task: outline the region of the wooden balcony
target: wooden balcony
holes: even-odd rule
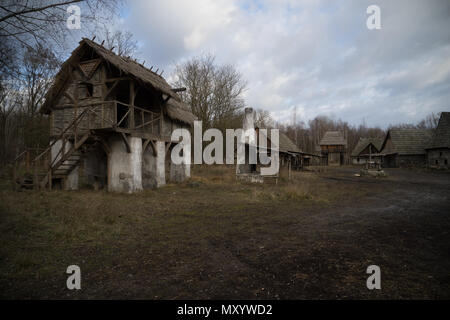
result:
[[[150,134],[156,136],[160,135],[162,126],[162,121],[161,112],[157,113],[144,108],[131,105],[116,100],[95,102],[87,104],[81,105],[76,108],[57,109],[53,118],[52,136],[56,136],[64,132],[70,135],[80,135],[88,131],[101,129],[123,131],[134,133]]]

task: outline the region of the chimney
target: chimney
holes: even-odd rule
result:
[[[254,129],[254,112],[252,108],[245,108],[243,123],[243,130],[246,131],[249,129]]]

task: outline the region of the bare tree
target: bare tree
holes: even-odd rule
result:
[[[66,10],[70,5],[75,4],[79,6],[81,11],[81,17],[84,23],[89,22],[95,22],[118,11],[118,5],[121,0],[30,0],[26,1],[8,0],[4,0],[0,6],[0,39],[5,38],[12,38],[18,43],[25,47],[32,46],[38,43],[48,43],[50,40],[61,45],[68,31],[66,24],[69,15]]]
[[[231,123],[235,123],[235,119],[244,105],[243,94],[246,87],[246,83],[243,79],[242,75],[231,65],[216,65],[213,56],[209,55],[201,57],[197,57],[175,67],[175,85],[181,87],[186,87],[187,89],[182,95],[183,100],[190,105],[194,114],[202,121],[205,128],[212,127],[223,129],[231,126]]]
[[[114,48],[115,53],[121,56],[126,57],[136,55],[138,47],[138,42],[134,39],[133,34],[129,31],[116,30],[114,32],[105,27],[104,30],[104,35],[103,37],[105,41],[105,46],[109,49]]]
[[[423,129],[428,129],[435,130],[438,125],[440,117],[440,113],[431,113],[424,118],[426,119],[421,120],[417,125],[418,128]]]
[[[268,111],[266,110],[260,109],[256,109],[255,112],[255,126],[262,128],[270,128],[275,126],[275,122]]]

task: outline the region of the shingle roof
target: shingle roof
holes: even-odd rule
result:
[[[381,153],[387,153],[410,154],[425,154],[425,149],[429,144],[431,140],[432,135],[431,131],[423,129],[391,129],[386,136],[383,145]],[[386,142],[390,136],[393,146],[388,150],[386,147]]]
[[[49,112],[52,103],[59,95],[68,77],[68,69],[77,58],[82,51],[87,46],[95,50],[98,55],[125,73],[133,77],[171,97],[166,105],[165,111],[172,119],[184,122],[190,124],[195,120],[195,116],[191,112],[189,106],[182,102],[179,96],[173,91],[171,86],[166,81],[163,77],[150,70],[132,59],[120,56],[100,45],[84,37],[80,42],[78,47],[73,51],[69,59],[64,62],[52,86],[47,93],[45,101],[40,111],[44,113]]]
[[[373,146],[376,150],[372,152],[375,153],[379,152],[382,146],[383,142],[383,138],[360,138],[360,139],[355,147],[352,152],[351,156],[355,157],[360,155],[363,150],[366,149],[369,144],[372,144]]]
[[[283,133],[280,132],[279,137],[279,144],[280,142],[279,150],[282,151],[289,152],[293,152],[300,153],[301,151],[299,147],[295,145],[295,143],[287,136]]]
[[[319,144],[322,145],[342,145],[347,146],[347,142],[344,137],[342,133],[339,131],[327,131],[321,140]]]
[[[450,112],[442,112],[440,118],[438,125],[434,133],[433,137],[432,142],[429,147],[430,149],[433,148],[450,148]]]

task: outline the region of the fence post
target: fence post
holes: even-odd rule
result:
[[[34,170],[33,184],[34,190],[38,190],[39,186],[38,176],[37,171],[37,163],[35,160],[33,164]]]
[[[17,186],[16,183],[17,183],[16,181],[17,177],[16,170],[16,162],[14,162],[13,167],[13,180],[12,178],[13,190],[15,191]]]

